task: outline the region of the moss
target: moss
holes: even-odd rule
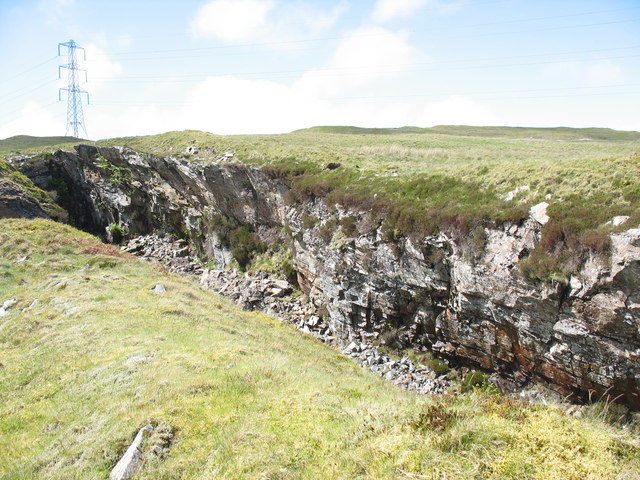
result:
[[[215,214],[208,219],[208,226],[217,233],[224,245],[230,248],[232,256],[237,262],[240,268],[244,270],[248,267],[252,260],[256,255],[265,251],[267,247],[258,238],[247,226],[240,224],[236,219],[219,214]]]
[[[492,387],[488,382],[488,375],[483,372],[473,370],[463,375],[460,381],[460,391],[463,393],[469,392],[475,389],[490,388]]]
[[[125,237],[126,234],[125,231],[121,225],[112,223],[107,226],[107,229],[110,234],[112,241],[117,244],[121,243]]]
[[[319,236],[325,244],[329,244],[331,241],[336,230],[338,222],[333,216],[327,220],[319,227],[318,232]]]
[[[123,166],[117,166],[110,162],[105,157],[98,156],[98,160],[97,164],[107,172],[109,176],[109,181],[111,184],[120,188],[125,188],[130,185],[132,177],[130,168]]]
[[[357,226],[355,218],[351,216],[347,216],[342,218],[340,222],[340,226],[343,233],[348,237],[354,237],[357,233]]]
[[[453,410],[443,402],[438,402],[427,406],[416,418],[410,422],[411,427],[419,431],[431,431],[442,432],[450,428],[459,415],[455,410]]]

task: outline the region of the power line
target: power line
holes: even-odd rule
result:
[[[585,50],[578,50],[563,52],[552,52],[540,54],[532,54],[512,56],[491,57],[467,59],[449,60],[434,62],[429,63],[454,63],[484,60],[495,60],[517,58],[525,58],[545,56],[552,56],[568,54],[595,53],[607,51],[621,50],[637,48],[640,48],[640,45],[633,45],[635,46]],[[222,56],[230,56],[256,54],[254,51],[244,51],[240,52],[230,52],[222,53],[218,52],[206,53],[195,55],[182,55],[139,57],[128,59],[119,59],[119,61],[126,61],[131,60],[137,62],[147,60],[158,60],[179,59],[179,60],[191,58],[208,58],[214,56],[218,58]],[[324,47],[313,47],[300,49],[296,48],[288,49],[293,51],[302,50],[306,51],[322,49]]]
[[[0,104],[4,104],[8,103],[13,100],[22,97],[38,90],[41,88],[57,81],[57,79],[52,79],[54,80],[48,80],[25,92],[18,95],[11,95],[11,99],[0,102]]]
[[[145,83],[151,80],[168,84],[189,82],[193,80],[178,80],[182,78],[216,78],[228,76],[250,76],[254,79],[285,78],[297,76],[291,74],[308,73],[313,73],[315,77],[351,76],[356,75],[387,74],[414,72],[433,72],[457,70],[472,70],[488,68],[498,68],[558,64],[576,61],[575,59],[564,59],[545,61],[477,65],[443,68],[411,69],[404,69],[354,72],[350,70],[360,70],[366,68],[392,67],[396,68],[414,65],[429,65],[430,63],[401,64],[382,66],[373,65],[369,66],[317,69],[311,70],[307,69],[297,70],[248,72],[231,72],[212,74],[159,75],[123,77],[111,79],[97,79],[96,81],[102,83]],[[639,58],[639,54],[597,58],[600,60],[608,60],[632,58]],[[344,72],[342,73],[330,73],[332,72]]]
[[[394,35],[394,32],[385,32],[381,33],[356,34],[293,40],[283,41],[259,42],[230,45],[221,45],[206,47],[150,50],[122,52],[107,52],[111,56],[162,53],[171,53],[197,51],[205,51],[231,48],[294,44],[330,40],[336,40],[352,38],[383,36]],[[637,22],[639,18],[585,24],[571,25],[556,27],[549,27],[527,30],[522,30],[515,32],[494,32],[487,34],[464,36],[456,36],[444,37],[443,39],[475,38],[479,37],[507,35],[513,33],[532,33],[537,32],[569,29],[618,24]],[[408,30],[413,33],[420,32],[426,30]],[[486,26],[488,24],[479,24],[475,26]],[[472,28],[473,26],[467,26],[463,28]]]
[[[52,57],[40,63],[36,64],[36,65],[9,77],[3,78],[0,79],[0,83],[2,83],[16,78],[26,73],[28,73],[56,59],[56,57]]]
[[[458,91],[421,94],[391,95],[355,96],[333,97],[320,97],[319,100],[374,100],[400,98],[441,97],[460,95],[497,95],[523,93],[586,90],[592,90],[606,88],[635,87],[640,86],[640,83],[630,83],[626,84],[618,84],[591,86],[550,88],[506,90],[474,91],[464,92]],[[138,106],[161,105],[200,105],[200,102],[171,102],[167,101],[159,102],[143,102],[105,101],[92,104],[96,106],[127,105]],[[521,97],[496,97],[499,98],[549,98],[579,96],[622,95],[630,94],[634,95],[640,92],[587,92],[576,94],[565,94]]]

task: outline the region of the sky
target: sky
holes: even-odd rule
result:
[[[194,129],[220,134],[279,133],[317,125],[355,125],[365,127],[429,126],[447,124],[529,126],[605,127],[640,131],[640,0],[152,0],[19,0],[0,0],[0,139],[17,134],[62,135],[66,133],[66,93],[57,90],[67,85],[66,69],[58,80],[58,65],[67,63],[64,48],[58,58],[57,44],[72,39],[85,48],[86,60],[79,63],[88,71],[80,86],[87,90],[90,104],[83,104],[87,138],[94,139]]]

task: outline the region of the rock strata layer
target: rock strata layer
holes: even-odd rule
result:
[[[452,362],[491,370],[519,386],[534,380],[544,382],[561,394],[582,398],[608,396],[640,409],[640,230],[631,224],[625,232],[611,235],[611,258],[589,257],[568,283],[528,284],[518,273],[518,263],[529,255],[540,239],[540,214],[517,223],[488,225],[473,239],[457,241],[443,234],[413,240],[403,237],[391,238],[365,213],[340,207],[328,207],[320,197],[302,204],[288,202],[288,184],[255,167],[232,163],[232,159],[209,164],[137,153],[123,148],[78,147],[76,153],[59,151],[51,157],[21,160],[18,168],[40,186],[49,184],[52,177],[67,182],[70,187],[70,218],[78,226],[100,234],[114,224],[128,237],[165,232],[186,238],[203,259],[214,263],[219,271],[228,267],[233,252],[219,227],[221,218],[230,219],[255,233],[264,244],[289,243],[299,285],[330,336],[342,345],[369,343],[375,340],[432,351]],[[245,298],[268,310],[263,299]]]

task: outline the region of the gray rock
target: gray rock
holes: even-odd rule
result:
[[[615,227],[616,227],[625,223],[629,220],[630,217],[625,215],[621,215],[623,216],[616,216],[611,220],[611,224]]]
[[[8,315],[11,308],[18,303],[18,299],[15,298],[4,301],[1,307],[0,308],[0,317]]]
[[[532,218],[536,221],[542,225],[546,224],[550,218],[547,214],[547,209],[549,205],[547,202],[542,202],[530,208],[529,214],[531,218]]]
[[[166,292],[166,288],[163,283],[162,285],[160,282],[160,284],[156,284],[151,290],[156,293],[159,294],[164,293]]]

